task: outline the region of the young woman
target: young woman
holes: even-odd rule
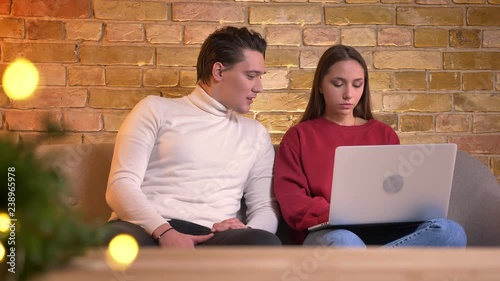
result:
[[[328,220],[335,149],[339,146],[368,145],[399,144],[399,138],[391,127],[374,119],[371,112],[369,83],[367,66],[361,55],[352,47],[341,45],[330,47],[320,58],[314,79],[309,102],[300,123],[290,128],[283,138],[276,156],[274,171],[274,191],[280,205],[284,219],[295,232],[294,241],[306,245],[325,245],[337,247],[364,247],[368,245],[383,245],[387,247],[414,246],[441,246],[464,247],[466,243],[466,236],[462,226],[448,219],[434,219],[418,224],[405,224],[389,226],[365,226],[359,225],[341,229],[329,228],[308,233],[307,228]]]

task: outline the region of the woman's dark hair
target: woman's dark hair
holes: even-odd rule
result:
[[[343,45],[336,45],[326,50],[320,59],[315,73],[309,101],[305,111],[300,122],[318,118],[324,115],[325,109],[325,102],[324,95],[320,91],[320,86],[324,77],[328,72],[330,67],[339,61],[354,60],[358,62],[364,69],[364,87],[362,95],[357,105],[354,109],[354,116],[362,118],[366,120],[373,119],[370,103],[370,93],[367,64],[359,52],[352,47]]]
[[[223,64],[226,68],[230,68],[235,65],[235,64],[244,60],[243,51],[247,49],[260,52],[264,57],[267,45],[267,44],[260,34],[245,27],[239,28],[228,26],[217,30],[207,37],[202,46],[197,61],[197,80],[202,82],[205,84],[210,85],[210,80],[214,63],[219,62]]]

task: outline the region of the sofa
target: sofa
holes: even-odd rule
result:
[[[101,226],[105,225],[110,215],[111,211],[105,200],[105,192],[114,148],[114,144],[108,143],[101,144],[66,144],[44,145],[38,146],[36,150],[37,155],[45,165],[54,169],[67,180],[72,192],[67,199],[67,203],[82,212],[84,221],[90,224]],[[460,223],[464,228],[468,237],[468,246],[500,246],[500,187],[495,177],[488,168],[477,159],[463,151],[458,150],[456,160],[448,217]],[[285,245],[290,244],[288,236],[288,226],[281,220],[277,234]]]

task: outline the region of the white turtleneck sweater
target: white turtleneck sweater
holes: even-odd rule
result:
[[[169,99],[155,96],[148,96],[137,104],[124,121],[117,135],[106,195],[106,199],[113,211],[110,220],[120,219],[142,226],[149,235],[158,227],[170,219],[179,219],[199,224],[211,228],[214,223],[237,216],[243,195],[247,206],[245,223],[249,226],[275,233],[278,222],[278,208],[271,188],[274,151],[268,132],[260,123],[255,120],[239,116],[209,96],[201,87],[197,86],[190,95],[176,99]]]

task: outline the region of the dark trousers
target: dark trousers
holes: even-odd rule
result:
[[[198,244],[195,246],[252,246],[281,246],[281,241],[277,236],[269,232],[258,229],[243,228],[245,229],[231,229],[220,232],[215,232],[213,237],[204,243]],[[119,234],[128,234],[134,237],[140,246],[158,246],[158,244],[150,235],[145,232],[143,228],[135,224],[119,220],[108,222],[107,227],[107,234],[105,240],[105,245],[109,244],[109,243],[113,237]],[[211,233],[211,229],[194,223],[175,219],[168,222],[178,232],[191,235],[203,235]]]

